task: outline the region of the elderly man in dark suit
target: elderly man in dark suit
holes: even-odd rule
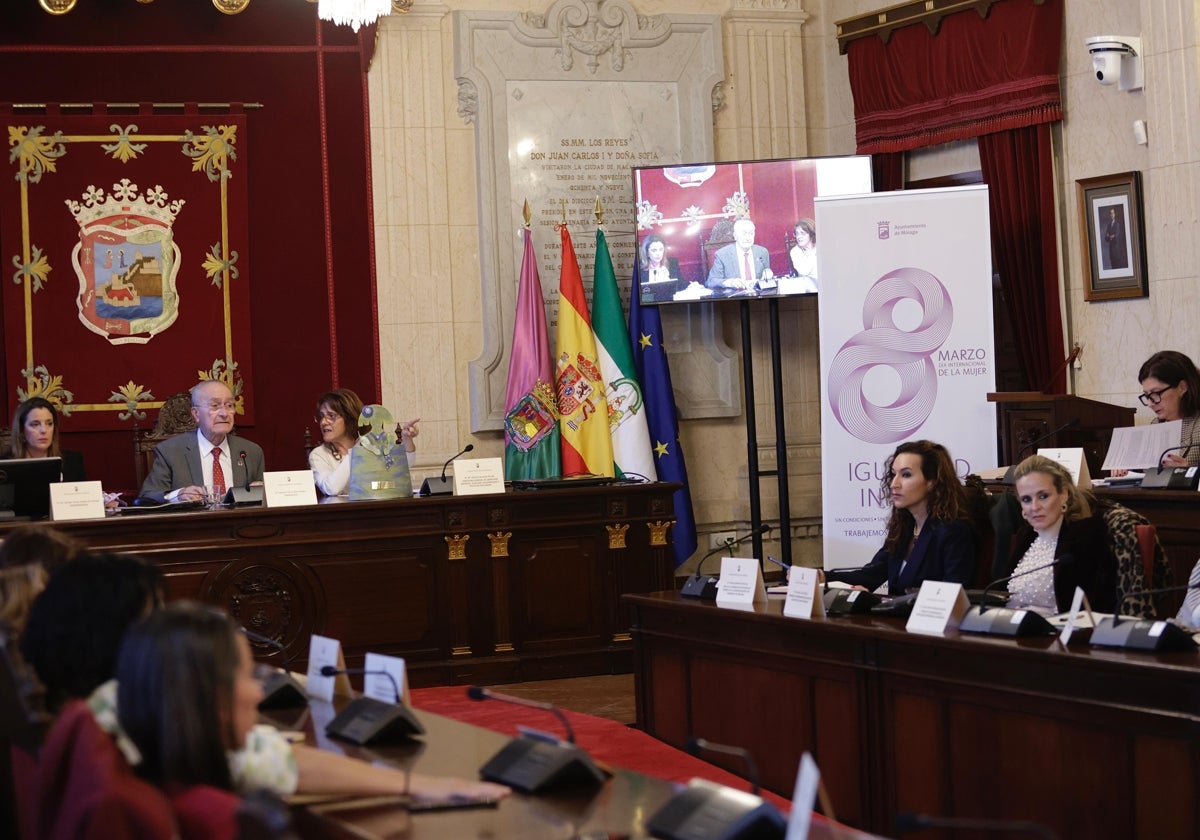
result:
[[[191,412],[198,425],[196,432],[185,432],[168,439],[155,448],[153,465],[141,489],[141,495],[163,502],[204,500],[206,493],[205,488],[220,485],[226,488],[262,481],[264,467],[264,453],[257,444],[233,434],[236,405],[232,392],[223,381],[202,381],[191,389],[192,406]]]
[[[747,217],[736,221],[733,227],[735,242],[723,247],[717,251],[706,281],[706,287],[728,293],[756,288],[758,281],[773,279],[773,273],[770,267],[769,251],[764,247],[755,244],[755,223]]]

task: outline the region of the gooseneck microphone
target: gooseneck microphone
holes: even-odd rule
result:
[[[478,701],[491,699],[548,712],[557,716],[567,734],[567,742],[520,726],[521,736],[513,739],[480,768],[480,774],[483,779],[507,785],[527,793],[537,793],[551,788],[589,786],[602,784],[611,772],[601,768],[585,751],[576,745],[574,731],[563,711],[551,704],[494,692],[479,686],[470,686],[466,692],[470,699]]]
[[[1117,605],[1113,617],[1099,620],[1092,632],[1090,643],[1094,646],[1105,646],[1157,651],[1193,649],[1197,646],[1190,633],[1171,621],[1125,617],[1124,621],[1120,615],[1122,606],[1128,602],[1139,597],[1200,589],[1200,583],[1188,584],[1131,592],[1124,595]]]
[[[1195,490],[1200,479],[1200,471],[1190,466],[1163,466],[1162,461],[1170,452],[1182,450],[1184,459],[1194,444],[1166,448],[1160,455],[1157,466],[1144,471],[1144,475],[1140,487],[1145,488],[1174,489],[1188,489]]]
[[[757,767],[749,752],[742,748],[714,743],[703,738],[691,737],[685,747],[689,754],[698,755],[703,751],[717,752],[741,758],[746,767],[746,774],[754,792],[749,793],[702,779],[694,779],[651,817],[647,823],[650,835],[668,840],[692,840],[699,837],[712,838],[783,838],[787,827],[786,821],[775,806],[759,797],[759,781]]]
[[[242,632],[248,639],[276,650],[281,654],[283,668],[274,670],[268,678],[263,681],[263,698],[258,705],[258,709],[284,708],[306,706],[308,702],[305,691],[291,675],[290,657],[286,647],[277,640],[242,627]]]
[[[1073,555],[1065,554],[1064,556],[1048,563],[992,581],[984,588],[981,599],[980,608],[981,613],[986,610],[987,602],[987,597],[991,590],[1014,579],[1055,567],[1071,565],[1074,561]]]
[[[245,475],[245,488],[249,493],[251,485],[251,479],[248,471],[247,462],[247,452],[243,449],[239,454],[239,462],[241,465]]]
[[[1185,592],[1194,589],[1200,589],[1200,583],[1196,583],[1146,590],[1140,590],[1126,593],[1117,605],[1112,619],[1114,626],[1119,625],[1121,618],[1121,609],[1126,603],[1143,596],[1152,596],[1177,592]]]
[[[751,785],[751,793],[757,796],[760,791],[759,776],[757,766],[750,752],[744,748],[712,742],[700,737],[693,737],[688,740],[685,748],[688,753],[700,757],[701,752],[716,752],[742,759],[745,766],[747,779]]]
[[[566,733],[568,742],[572,744],[576,743],[574,730],[564,712],[552,704],[530,700],[506,694],[495,692],[480,686],[470,686],[467,690],[467,696],[471,699],[477,701],[488,699],[496,700],[543,711],[553,714],[558,718]]]
[[[393,687],[395,700],[394,702],[401,703],[401,694],[397,683],[394,676],[389,672],[385,670],[375,669],[370,670],[366,669],[339,669],[331,665],[324,665],[320,671],[320,675],[324,677],[334,677],[341,675],[385,676]]]
[[[441,473],[440,480],[444,482],[447,478],[446,474],[449,466],[453,461],[462,455],[472,451],[474,448],[473,444],[467,444],[461,451],[447,460],[443,466]]]
[[[1073,555],[1066,555],[1048,563],[992,581],[985,588],[979,605],[968,610],[959,625],[959,631],[1011,636],[1038,635],[1049,635],[1055,632],[1054,627],[1042,616],[1032,610],[1001,607],[987,608],[987,598],[991,590],[1014,579],[1055,567],[1069,565],[1075,562]]]
[[[717,577],[702,575],[702,566],[710,557],[723,551],[727,551],[761,534],[767,534],[771,529],[771,525],[763,523],[757,530],[753,530],[741,537],[718,546],[703,556],[697,565],[696,572],[686,580],[681,590],[681,596],[707,599],[715,599],[717,590]]]
[[[1193,444],[1189,444],[1166,448],[1160,455],[1157,466],[1160,470],[1164,468],[1162,463],[1165,458],[1170,452],[1183,450],[1181,457],[1186,457],[1188,451],[1193,448]]]
[[[943,828],[993,832],[1028,834],[1051,840],[1059,840],[1058,835],[1046,826],[1030,821],[1011,821],[965,818],[934,817],[929,815],[906,812],[902,812],[896,815],[895,826],[898,836],[931,828]]]
[[[353,700],[334,717],[326,727],[327,734],[361,746],[395,740],[425,733],[424,727],[409,708],[403,704],[398,684],[394,676],[384,669],[339,669],[331,665],[323,665],[319,672],[322,677],[334,677],[340,675],[385,675],[391,683],[396,698],[394,703],[387,703],[368,696],[361,696]]]
[[[453,480],[447,477],[447,469],[453,461],[464,454],[473,451],[475,445],[467,444],[462,450],[450,458],[444,464],[440,476],[436,478],[426,478],[423,482],[419,492],[421,496],[444,495],[453,493]]]

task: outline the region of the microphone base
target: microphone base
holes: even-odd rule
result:
[[[480,776],[485,780],[500,783],[529,794],[539,793],[549,789],[576,787],[593,787],[602,784],[607,777],[586,752],[570,742],[552,742],[536,737],[523,736],[512,740],[480,768]]]
[[[701,779],[694,779],[684,790],[677,794],[649,819],[647,827],[651,836],[667,840],[781,840],[785,837],[787,824],[777,809],[757,796]]]
[[[962,619],[958,628],[960,632],[965,632],[1004,636],[1014,636],[1053,635],[1056,631],[1052,625],[1041,615],[1031,610],[1022,610],[1005,607],[993,607],[985,610],[981,605],[969,609]]]
[[[1114,625],[1114,618],[1104,618],[1099,621],[1092,632],[1090,642],[1092,646],[1118,647],[1128,649],[1152,651],[1195,650],[1196,644],[1190,634],[1170,622],[1158,620],[1153,621],[1133,618],[1126,618]]]
[[[822,594],[822,598],[825,610],[828,615],[864,614],[868,612],[882,601],[878,595],[860,590],[839,588],[828,589]]]
[[[263,699],[258,705],[258,709],[262,710],[304,707],[308,705],[308,699],[303,688],[299,684],[290,674],[282,670],[276,670],[263,681]]]
[[[361,697],[354,700],[341,711],[326,727],[326,734],[360,746],[387,743],[399,740],[408,740],[411,736],[425,734],[424,728],[409,709],[401,704],[390,704],[368,697]]]
[[[686,580],[681,590],[680,594],[685,597],[697,598],[709,600],[715,600],[718,589],[716,577],[694,574]]]
[[[235,487],[229,488],[224,499],[225,504],[235,507],[262,505],[264,497],[262,486],[246,487]]]
[[[1200,468],[1188,466],[1189,467],[1158,467],[1146,471],[1140,485],[1142,488],[1157,489],[1197,490],[1200,480]]]
[[[423,496],[449,495],[453,494],[453,477],[439,477],[425,478],[420,488],[419,495]]]

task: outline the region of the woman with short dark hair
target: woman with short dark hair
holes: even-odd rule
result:
[[[323,394],[318,400],[315,420],[322,435],[322,444],[311,450],[309,460],[317,487],[325,496],[345,495],[350,481],[350,451],[359,439],[359,419],[364,406],[358,395],[351,389],[336,389]],[[411,467],[415,456],[415,438],[419,433],[419,417],[400,425],[400,436]]]
[[[1161,467],[1200,466],[1200,396],[1200,373],[1190,358],[1183,353],[1168,350],[1155,353],[1140,367],[1138,380],[1142,388],[1139,400],[1153,411],[1155,423],[1182,420],[1181,445],[1188,448],[1180,451],[1169,452],[1162,458]]]

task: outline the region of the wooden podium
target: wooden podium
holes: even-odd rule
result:
[[[1113,428],[1134,426],[1134,409],[1070,395],[1045,394],[1040,392],[999,392],[987,394],[987,400],[999,404],[998,431],[998,458],[1001,465],[1013,465],[1039,448],[1080,447],[1084,448],[1090,474],[1094,477],[1099,476]]]

